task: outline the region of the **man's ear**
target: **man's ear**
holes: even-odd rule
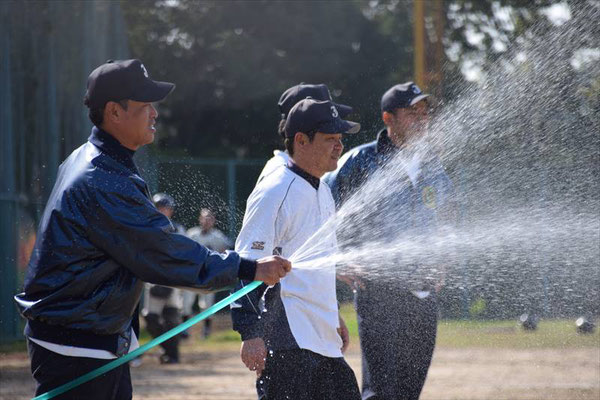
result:
[[[382,114],[382,118],[384,125],[389,126],[392,124],[394,116],[393,115],[393,114],[387,111],[384,111]]]
[[[112,101],[110,101],[105,105],[104,114],[104,120],[109,120],[114,123],[116,123],[120,121],[122,114],[123,110],[121,106],[117,103]]]
[[[294,137],[294,141],[295,145],[299,145],[301,146],[305,145],[308,141],[308,136],[305,134],[301,132],[297,132]]]

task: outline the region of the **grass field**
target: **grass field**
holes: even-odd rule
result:
[[[476,347],[483,348],[548,349],[600,347],[600,333],[597,329],[593,334],[580,334],[576,332],[574,320],[541,320],[536,331],[525,331],[514,321],[441,321],[439,325],[438,345],[443,347],[464,348]]]
[[[560,319],[541,320],[536,331],[526,331],[521,328],[516,320],[441,320],[438,325],[437,346],[452,348],[490,348],[537,349],[544,348],[548,349],[600,347],[600,330],[596,328],[592,334],[583,335],[576,332],[574,320]],[[215,333],[208,340],[198,341],[200,347],[225,346],[229,343],[237,345],[240,341],[240,335],[230,329],[224,329]],[[358,327],[355,312],[351,304],[344,304],[340,311],[346,323],[352,338],[358,340]],[[27,351],[24,340],[10,344],[0,345],[0,353]],[[146,331],[142,330],[140,342],[147,343],[151,338]],[[219,315],[218,319],[225,320],[223,325],[228,326],[227,315]]]
[[[546,349],[600,347],[600,330],[596,328],[593,334],[582,335],[576,332],[574,320],[561,319],[541,320],[538,325],[538,329],[534,331],[526,331],[521,328],[516,320],[440,320],[438,327],[437,346],[452,348],[485,348]],[[351,304],[346,304],[341,307],[341,312],[352,338],[358,340],[358,327],[355,312]],[[201,345],[223,344],[230,342],[239,343],[240,337],[237,333],[231,330],[222,330]],[[150,339],[146,336],[142,336],[142,341]]]

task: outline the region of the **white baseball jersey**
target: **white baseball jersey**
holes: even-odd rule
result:
[[[335,252],[337,245],[334,234],[329,232],[311,237],[335,214],[335,205],[328,185],[321,183],[313,176],[315,186],[288,167],[281,167],[275,169],[260,180],[247,201],[247,206],[242,228],[236,242],[235,250],[243,257],[256,259],[276,253],[288,258],[308,240],[319,240],[319,249],[331,249],[331,253]],[[281,280],[280,296],[285,309],[290,330],[300,348],[309,350],[328,357],[342,357],[341,349],[342,341],[337,331],[339,320],[336,292],[335,264],[326,268],[312,269],[294,269]]]
[[[289,154],[285,151],[278,150],[274,150],[272,158],[268,160],[260,174],[257,183],[261,181],[263,178],[279,168],[285,168],[290,158]]]

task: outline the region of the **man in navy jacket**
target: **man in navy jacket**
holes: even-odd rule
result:
[[[381,102],[382,118],[386,128],[380,131],[376,141],[351,149],[341,158],[337,170],[322,178],[330,185],[338,209],[376,171],[382,169],[392,170],[396,181],[388,186],[389,194],[385,196],[374,215],[370,215],[368,223],[372,224],[373,229],[351,230],[340,235],[350,235],[349,242],[390,242],[395,236],[409,233],[423,237],[429,236],[452,215],[452,185],[440,162],[423,139],[427,128],[428,116],[427,96],[414,83],[409,82],[391,87],[383,96]],[[396,265],[397,270],[402,282],[379,278],[355,277],[356,299],[363,364],[363,399],[418,399],[425,382],[435,343],[437,323],[436,293],[441,287],[440,281],[420,280],[419,275],[423,266],[416,260],[415,265]],[[399,273],[408,269],[412,270],[408,277]]]
[[[23,293],[14,296],[21,313],[28,321],[25,331],[27,337],[33,376],[37,383],[36,396],[76,378],[137,347],[138,327],[137,309],[144,281],[167,286],[179,286],[208,290],[217,290],[235,286],[239,278],[261,280],[273,285],[291,269],[289,262],[279,257],[269,257],[254,261],[241,258],[237,253],[218,254],[173,231],[171,221],[154,207],[146,184],[140,175],[133,160],[134,152],[140,147],[153,141],[157,112],[152,103],[163,99],[174,89],[174,84],[151,80],[145,67],[138,59],[104,63],[90,74],[84,101],[94,126],[87,142],[73,152],[60,166],[56,182],[45,209],[28,269]],[[132,395],[129,368],[126,364],[65,393],[62,398],[111,399],[130,399]]]

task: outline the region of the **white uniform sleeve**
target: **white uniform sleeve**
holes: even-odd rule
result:
[[[243,257],[255,260],[262,257],[273,255],[273,251],[278,241],[276,237],[276,223],[283,199],[279,196],[277,188],[272,188],[269,190],[265,190],[258,186],[248,199],[242,228],[236,240],[235,249],[238,254]]]

